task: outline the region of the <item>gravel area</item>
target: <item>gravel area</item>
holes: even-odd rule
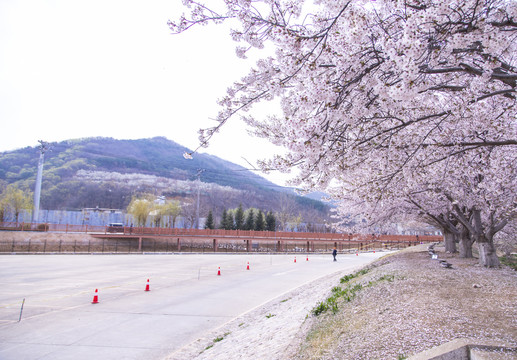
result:
[[[291,359],[402,359],[433,347],[458,338],[468,338],[477,341],[490,341],[513,347],[517,346],[517,273],[509,268],[487,269],[479,266],[476,259],[460,259],[456,255],[444,253],[444,248],[435,247],[440,259],[447,259],[453,268],[442,268],[437,260],[430,259],[425,246],[418,246],[381,258],[364,274],[353,279],[346,284],[340,284],[340,278],[347,274],[337,274],[321,279],[257,308],[230,322],[170,355],[167,359]],[[348,302],[342,296],[336,301],[337,312],[328,311],[318,316],[311,314],[315,306],[332,295],[331,288],[338,286],[345,288],[347,284],[362,286],[355,297]]]

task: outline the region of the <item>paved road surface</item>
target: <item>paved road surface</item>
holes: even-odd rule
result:
[[[338,262],[332,262],[332,255],[310,255],[308,262],[305,255],[299,254],[295,264],[293,255],[98,255],[0,255],[0,360],[39,359],[159,359],[198,338],[206,331],[218,327],[240,315],[309,282],[338,271],[350,272],[386,253],[365,253],[358,255],[338,255]],[[100,303],[91,305],[96,287]],[[21,321],[18,323],[23,298],[25,302]],[[144,292],[147,279],[150,279],[150,292]],[[249,260],[250,270],[245,270]],[[216,275],[220,266],[221,276]]]

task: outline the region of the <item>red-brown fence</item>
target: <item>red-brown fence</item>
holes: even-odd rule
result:
[[[199,237],[268,239],[273,240],[319,240],[364,242],[370,242],[374,241],[381,242],[389,241],[410,242],[434,242],[443,240],[442,235],[400,235],[366,234],[328,233],[310,232],[284,232],[233,230],[211,229],[194,229],[151,227],[137,227],[123,226],[119,227],[107,226],[76,225],[62,224],[45,224],[41,223],[37,224],[6,222],[0,222],[0,230],[21,231],[36,231],[82,233],[113,235],[138,236]]]
[[[21,231],[34,231],[58,233],[83,233],[92,235],[93,240],[72,242],[64,240],[52,241],[41,240],[15,241],[3,241],[0,245],[0,252],[121,252],[125,253],[140,252],[323,252],[330,251],[335,247],[340,252],[368,251],[378,249],[391,249],[415,245],[420,243],[437,242],[442,241],[442,236],[426,235],[399,235],[285,232],[252,231],[236,230],[212,230],[167,228],[118,227],[59,224],[42,224],[8,223],[0,223],[0,230]]]

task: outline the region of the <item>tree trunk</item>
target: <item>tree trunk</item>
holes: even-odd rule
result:
[[[499,267],[500,263],[498,258],[496,252],[495,246],[493,242],[493,235],[496,232],[491,230],[487,233],[489,234],[484,233],[482,224],[481,219],[481,211],[477,209],[473,211],[473,221],[474,233],[472,238],[476,240],[478,244],[479,254],[479,260],[480,264],[486,267]]]
[[[472,243],[468,237],[461,237],[459,243],[459,249],[460,247],[459,253],[461,258],[473,258],[472,245]]]
[[[456,243],[457,238],[454,233],[450,232],[451,231],[444,230],[444,234],[445,248],[446,252],[451,253],[455,253],[457,252]]]
[[[500,262],[497,256],[495,246],[493,241],[484,241],[482,242],[478,242],[479,256],[479,260],[480,264],[486,267],[492,268],[493,267],[500,267]],[[483,239],[486,240],[488,239]]]
[[[473,258],[473,253],[472,249],[474,241],[467,230],[464,227],[459,236],[460,240],[459,241],[459,249],[460,257],[463,258]]]

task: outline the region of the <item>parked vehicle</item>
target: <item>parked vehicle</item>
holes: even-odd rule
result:
[[[109,223],[107,228],[107,232],[114,233],[124,233],[124,225],[121,223]]]

